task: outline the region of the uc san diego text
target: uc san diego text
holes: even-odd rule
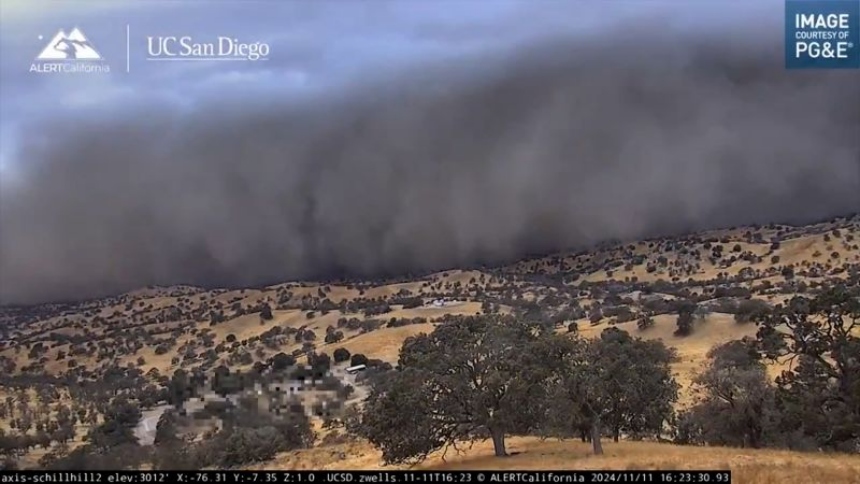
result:
[[[174,58],[203,59],[230,58],[254,61],[268,58],[270,48],[268,44],[262,42],[244,43],[235,38],[219,36],[215,42],[196,42],[189,36],[178,37],[172,36],[148,36],[147,41],[147,51],[149,59]]]

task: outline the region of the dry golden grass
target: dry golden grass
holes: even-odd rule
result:
[[[425,465],[507,468],[571,468],[686,467],[720,467],[722,463],[738,471],[736,482],[768,483],[796,477],[802,482],[859,482],[856,459],[818,455],[677,447],[642,443],[607,444],[607,456],[590,458],[588,447],[573,442],[559,443],[516,438],[511,440],[511,450],[524,453],[504,460],[492,458],[489,444],[481,444],[464,456],[452,457],[445,463],[435,457]],[[73,324],[88,325],[95,314],[114,322],[100,328],[88,327],[95,335],[103,335],[111,324],[131,318],[133,312],[148,310],[147,320],[160,310],[179,305],[181,297],[196,307],[204,300],[222,302],[227,309],[237,300],[246,307],[277,300],[279,287],[293,293],[293,303],[304,296],[319,297],[321,287],[325,297],[337,303],[358,298],[388,298],[404,290],[416,296],[430,297],[431,293],[446,292],[457,284],[465,301],[441,307],[428,306],[410,309],[395,308],[378,319],[423,317],[429,321],[446,315],[472,315],[480,312],[482,304],[467,297],[475,288],[472,279],[485,288],[494,287],[493,276],[476,271],[449,270],[408,282],[356,287],[290,282],[261,289],[204,291],[186,287],[146,288],[126,294],[134,309],[127,310],[126,302],[108,304],[90,314],[53,316],[29,325],[18,337],[49,331],[69,335],[82,331]],[[859,241],[846,239],[849,232],[860,234],[854,229],[843,228],[843,238],[823,233],[827,226],[761,228],[762,244],[744,241],[743,230],[719,230],[699,234],[704,238],[723,239],[724,253],[731,256],[734,246],[763,258],[760,264],[739,260],[726,269],[707,260],[708,250],[699,246],[704,256],[696,262],[700,267],[694,274],[679,276],[680,280],[711,280],[722,274],[734,275],[746,268],[763,271],[755,283],[769,281],[776,285],[785,279],[775,270],[792,263],[798,271],[813,264],[833,268],[860,261],[860,251],[853,248]],[[316,349],[330,353],[339,347],[395,363],[404,338],[434,329],[434,323],[380,329],[367,334],[344,330],[346,339],[330,345],[322,341],[327,326],[336,326],[340,317],[364,317],[361,313],[344,314],[334,311],[308,319],[306,310],[275,310],[273,320],[261,325],[258,314],[236,317],[210,328],[207,321],[197,327],[214,333],[216,344],[232,333],[240,341],[257,336],[275,326],[311,329],[317,333]],[[687,406],[693,397],[690,379],[706,365],[708,351],[716,345],[755,334],[755,325],[737,325],[729,315],[713,314],[696,326],[693,334],[683,338],[674,336],[676,315],[656,316],[654,328],[639,332],[634,321],[617,326],[644,339],[658,339],[678,351],[679,359],[672,367],[681,388],[679,406]],[[680,251],[664,251],[659,245],[649,249],[649,242],[640,242],[578,256],[562,255],[567,267],[591,267],[591,273],[582,272],[580,281],[622,280],[635,277],[644,282],[671,279],[665,265],[648,274],[645,263],[624,271],[623,265],[607,273],[604,262],[620,259],[632,244],[632,253],[646,256],[649,263],[664,255],[672,268],[677,260],[682,266],[692,261]],[[364,444],[355,443],[327,446],[284,456],[283,466],[376,468],[379,464],[379,454]],[[144,358],[143,372],[155,367],[163,374],[169,374],[178,367],[171,362],[177,347],[200,337],[187,332],[177,338],[177,346],[166,355],[154,355],[154,347],[145,347],[135,354],[118,357],[118,364],[135,363],[140,356]],[[68,343],[49,348],[43,368],[51,374],[67,370],[67,362],[56,358],[60,351],[69,352]],[[561,267],[551,257],[514,263],[514,272],[537,269],[552,273]],[[581,334],[594,338],[609,326],[606,321],[593,327],[586,319],[578,321]],[[11,347],[0,351],[0,355],[14,359],[19,368],[29,363],[26,346],[17,355]],[[524,299],[533,300],[539,295],[525,281],[513,282]],[[267,349],[260,358],[282,351],[289,353],[301,346],[290,341],[278,350]],[[144,328],[168,330],[181,323],[147,323]],[[781,246],[771,253],[770,239],[783,229]],[[78,363],[91,369],[97,366],[95,358],[75,357]],[[770,303],[785,302],[791,295],[768,296]],[[774,365],[770,370],[774,376],[783,369]],[[501,307],[501,313],[511,312],[509,307]],[[579,303],[593,303],[585,296]],[[778,263],[770,259],[779,255]]]
[[[434,325],[430,323],[425,324],[411,325],[394,328],[383,328],[372,332],[361,334],[351,339],[327,346],[347,348],[352,354],[361,353],[368,357],[396,363],[399,356],[399,352],[403,342],[407,337],[423,333],[429,333],[433,331]]]
[[[674,336],[677,316],[671,315],[661,315],[654,318],[655,326],[641,332],[636,326],[636,321],[615,325],[620,329],[627,331],[634,336],[649,340],[661,340],[669,347],[674,348],[677,352],[679,360],[672,365],[674,375],[681,387],[679,405],[684,406],[690,403],[693,396],[691,381],[695,375],[701,371],[708,362],[707,354],[715,346],[755,334],[757,329],[754,324],[736,324],[731,315],[714,313],[707,316],[703,322],[696,323],[694,331],[691,335],[684,337]],[[593,326],[588,321],[582,320],[579,325],[581,335],[590,338],[599,336],[601,332],[610,326],[606,322]],[[774,376],[780,372],[781,368],[773,367]]]
[[[481,303],[475,302],[453,302],[441,307],[427,306],[409,309],[397,309],[384,315],[385,318],[403,318],[407,319],[418,318],[424,318],[428,320],[445,316],[446,314],[453,315],[473,315],[481,313]]]
[[[641,335],[647,338],[659,338],[678,349],[682,360],[677,366],[680,380],[698,368],[703,355],[715,344],[748,335],[755,329],[714,318],[689,338],[681,339],[673,337],[674,319],[663,321],[658,318],[657,326]],[[780,265],[793,263],[799,266],[813,262],[836,266],[859,259],[860,251],[852,249],[857,241],[847,242],[848,229],[841,238],[787,227],[790,234],[773,254],[780,257]],[[325,285],[325,296],[336,302],[360,297],[375,298],[391,296],[405,289],[414,295],[425,294],[458,283],[467,294],[470,289],[470,280],[480,281],[483,275],[485,287],[494,278],[478,271],[448,270],[415,281],[364,288],[362,295],[357,288],[334,285]],[[255,314],[236,318],[211,328],[219,342],[232,333],[240,340],[256,336],[275,325],[294,327],[305,326],[319,333],[345,315],[335,311],[308,320],[303,311],[275,311],[275,320],[262,326]],[[771,267],[770,242],[750,243],[744,240],[742,229],[709,231],[700,235],[728,240],[722,244],[728,251],[738,244],[743,252],[750,252],[764,258],[761,263],[753,264],[740,260],[727,269],[711,265],[704,256],[699,261],[701,268],[697,273],[683,277],[696,280],[713,279],[720,273],[732,275],[747,267],[765,270]],[[293,282],[276,285],[263,289],[206,291],[186,297],[197,305],[205,294],[208,300],[216,300],[228,305],[238,299],[246,306],[276,299],[276,289],[283,287],[294,294],[294,300],[303,296],[318,296],[321,284]],[[134,302],[135,311],[144,307],[156,311],[176,305],[181,293],[192,294],[196,289],[185,287],[143,288],[127,294]],[[468,302],[442,308],[428,307],[405,310],[397,308],[383,317],[409,318],[424,317],[429,320],[447,314],[477,314],[480,310],[480,302]],[[141,355],[147,363],[142,369],[156,368],[163,372],[172,370],[171,355],[156,356],[151,348],[145,348],[135,354],[120,358],[120,364],[135,363]],[[389,359],[396,349],[384,348],[379,341],[386,340],[399,348],[399,343],[390,335],[374,338],[361,338],[349,344],[357,345],[371,357]],[[53,317],[33,324],[27,332],[49,330],[62,335],[80,332],[69,324],[81,318],[77,315],[64,322],[65,317]],[[627,271],[622,268],[612,271],[612,279],[636,277],[641,281],[669,280],[664,270],[648,274],[644,263]],[[622,252],[616,248],[578,256],[563,256],[570,268],[589,261],[599,262],[620,257]],[[632,243],[632,253],[644,255],[652,262],[661,254],[671,263],[684,257],[678,252],[656,252],[660,247],[650,248],[648,242]],[[45,371],[56,373],[66,370],[65,362],[56,360],[57,353],[70,350],[67,344],[49,349]],[[548,258],[524,261],[513,266],[521,270],[538,267],[551,272],[559,267]],[[108,304],[97,312],[108,319],[114,313],[130,315],[123,304]],[[0,353],[15,360],[20,367],[28,363],[25,352],[15,355],[9,347]],[[609,279],[605,269],[582,275],[584,281],[599,281]],[[767,241],[780,228],[758,230]],[[93,369],[95,362],[79,356],[78,363]],[[759,279],[778,283],[782,281],[782,276],[770,276]],[[195,337],[186,333],[178,339],[179,345]],[[524,287],[525,299],[531,299],[536,295]],[[637,334],[635,327],[629,323],[622,328]],[[770,302],[782,302],[790,296],[777,296]],[[90,329],[98,336],[107,328]],[[839,254],[836,259],[830,258],[833,251]],[[166,330],[172,323],[160,323]],[[590,330],[586,321],[580,328]],[[291,351],[299,346],[291,346],[283,351]],[[602,330],[604,326],[600,325],[593,330]],[[145,329],[154,329],[153,325],[147,325]]]
[[[681,446],[644,442],[604,442],[604,456],[593,456],[590,444],[573,441],[542,440],[532,437],[514,437],[507,439],[507,450],[514,455],[504,458],[494,457],[491,442],[480,442],[471,447],[465,446],[461,455],[451,450],[443,457],[442,451],[432,455],[417,469],[456,470],[587,470],[610,469],[622,470],[647,469],[680,470],[707,469],[732,470],[733,482],[744,484],[773,484],[786,482],[847,484],[860,482],[860,456],[841,454],[802,453],[787,451]],[[254,467],[260,469],[329,469],[361,470],[386,468],[397,469],[405,466],[383,467],[379,452],[365,442],[349,442],[282,454],[272,461]]]
[[[703,238],[714,237],[720,239],[725,238],[730,241],[723,244],[725,254],[731,254],[730,250],[736,245],[740,246],[742,253],[749,252],[764,259],[759,263],[752,263],[740,260],[726,268],[713,265],[704,257],[699,262],[701,269],[693,274],[682,276],[683,280],[690,279],[697,281],[713,280],[720,273],[736,275],[745,268],[765,270],[772,266],[770,259],[773,255],[780,257],[779,265],[793,264],[797,266],[810,261],[837,266],[847,263],[855,263],[860,260],[860,251],[853,249],[855,242],[847,242],[840,238],[832,237],[829,241],[825,239],[825,233],[794,235],[783,241],[780,248],[771,253],[769,239],[776,231],[762,230],[763,242],[759,243],[746,242],[742,236],[743,230],[718,230],[700,234]],[[584,275],[581,280],[591,282],[603,282],[611,279],[622,280],[635,277],[641,282],[653,282],[670,279],[664,271],[648,273],[644,264],[628,270],[618,268],[611,271],[611,276],[604,270],[598,270]],[[558,265],[547,264],[547,258],[520,262],[517,267],[522,270],[532,270],[540,266],[549,273],[556,272]],[[601,260],[606,258],[606,253],[599,252],[576,257],[569,256],[564,258],[568,266],[576,266],[578,262]],[[652,261],[659,255],[647,247],[647,243],[634,243],[633,254],[645,255]],[[663,253],[670,264],[681,259],[677,253]],[[835,252],[839,254],[835,259],[830,256]]]

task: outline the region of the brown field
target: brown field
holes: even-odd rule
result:
[[[67,338],[85,336],[110,354],[106,356],[79,354],[73,357],[78,365],[97,372],[110,365],[138,367],[144,373],[154,369],[162,375],[202,365],[199,356],[181,362],[180,351],[187,344],[198,354],[222,345],[212,366],[226,363],[240,351],[253,354],[252,361],[262,361],[279,352],[301,354],[303,345],[290,334],[273,345],[262,345],[259,339],[273,328],[314,331],[313,350],[332,354],[337,347],[395,364],[404,339],[431,330],[448,316],[481,314],[488,295],[495,301],[512,298],[496,305],[500,313],[513,313],[517,301],[533,301],[542,307],[551,295],[568,297],[558,308],[574,302],[584,308],[605,302],[606,293],[594,295],[593,282],[602,287],[617,283],[686,283],[694,295],[704,295],[726,285],[751,291],[752,297],[774,304],[784,303],[797,293],[767,289],[787,284],[783,270],[794,269],[793,283],[812,285],[838,281],[860,265],[860,216],[802,227],[774,226],[713,231],[682,237],[616,244],[581,253],[529,259],[486,272],[451,270],[408,281],[370,281],[356,285],[290,282],[257,289],[206,290],[187,286],[145,288],[69,311],[49,311],[22,324],[9,316],[7,342],[0,340],[0,356],[15,362],[18,371],[29,364],[48,376],[69,372],[68,355],[74,348]],[[860,482],[860,457],[735,449],[684,447],[652,443],[607,443],[604,457],[592,457],[586,444],[515,437],[510,440],[509,449],[520,454],[504,459],[493,458],[489,443],[479,444],[464,455],[434,456],[422,466],[431,468],[584,469],[613,468],[732,468],[736,482]],[[692,377],[706,364],[708,351],[719,344],[756,334],[755,324],[737,324],[731,314],[713,311],[696,324],[691,336],[675,337],[676,314],[656,315],[654,327],[640,332],[634,320],[616,325],[638,337],[660,340],[677,351],[679,359],[672,368],[681,387],[679,408],[693,401]],[[282,468],[374,468],[380,466],[379,453],[363,443],[350,442],[285,454],[263,467]],[[395,302],[383,313],[371,317],[342,304],[358,301],[389,302],[404,294],[423,299],[423,305],[407,309]],[[605,316],[592,324],[587,317],[576,320],[581,335],[594,338],[617,321]],[[377,329],[366,331],[337,326],[340,319],[376,319],[384,323]],[[560,273],[576,274],[578,278],[555,283],[535,282],[524,276],[551,276]],[[135,348],[132,329],[154,333],[156,340]],[[324,298],[339,307],[310,313],[306,305]],[[206,308],[219,307],[225,315],[224,321],[211,326]],[[27,353],[37,340],[47,347],[40,361],[31,359]],[[257,306],[264,302],[272,305],[273,320],[262,322]],[[344,339],[333,343],[323,341],[327,329],[342,329]],[[388,320],[411,320],[424,317],[425,323],[386,327]],[[156,342],[176,342],[165,354],[156,355]],[[723,258],[710,259],[710,245],[723,245]],[[165,321],[164,314],[181,307],[180,318]],[[0,401],[16,392],[0,385]],[[45,450],[36,448],[25,461],[32,462]],[[209,347],[198,345],[206,334],[213,339]],[[242,349],[227,345],[228,337],[242,343]],[[431,304],[438,297],[448,301],[440,307]],[[229,364],[237,369],[251,366],[246,362]],[[9,430],[9,422],[0,418],[0,429]],[[744,276],[740,282],[722,282],[734,276]],[[248,310],[233,315],[233,304]],[[564,333],[570,321],[565,320],[557,329]],[[776,376],[783,368],[774,364],[771,375]],[[119,345],[123,350],[109,353]]]

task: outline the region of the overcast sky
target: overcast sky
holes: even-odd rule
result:
[[[9,167],[27,162],[16,159],[15,148],[21,123],[71,110],[82,113],[123,110],[131,103],[145,103],[155,99],[188,106],[232,97],[277,95],[281,99],[303,99],[427,62],[456,62],[456,58],[482,51],[499,52],[537,37],[555,35],[601,35],[608,25],[633,19],[664,19],[667,28],[694,30],[759,19],[771,24],[781,16],[780,2],[652,0],[433,0],[369,1],[347,0],[322,1],[62,0],[3,0],[0,4],[0,163],[10,177]],[[271,47],[269,62],[206,62],[184,63],[145,62],[145,37],[158,35],[190,36],[205,42],[222,35],[248,42],[267,42]],[[41,74],[28,72],[31,63],[47,42],[59,29],[81,28],[112,69],[110,74]],[[130,72],[126,73],[126,25],[131,29]]]
[[[235,287],[305,279],[397,276],[450,268],[500,264],[530,254],[582,248],[609,239],[625,240],[752,223],[801,223],[854,211],[860,206],[860,71],[785,70],[783,0],[557,0],[242,1],[0,0],[0,302],[36,302],[113,294],[151,284]],[[149,36],[187,37],[209,43],[221,36],[270,45],[269,60],[258,62],[147,62]],[[32,73],[31,64],[57,32],[79,28],[111,68],[108,74]]]

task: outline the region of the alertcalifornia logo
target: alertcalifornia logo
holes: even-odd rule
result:
[[[45,44],[29,68],[30,72],[41,73],[110,73],[110,66],[106,63],[101,55],[81,29],[75,27],[68,33],[61,29]],[[38,40],[44,40],[45,36],[39,35]]]

